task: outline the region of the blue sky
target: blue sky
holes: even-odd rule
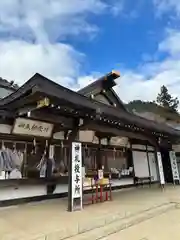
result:
[[[80,41],[75,43],[77,48],[81,50],[87,54],[92,70],[97,71],[106,72],[108,68],[112,68],[117,67],[120,63],[129,68],[135,68],[143,59],[145,55],[153,55],[157,48],[157,41],[162,38],[163,32],[158,30],[160,30],[165,22],[160,21],[156,21],[153,15],[153,7],[151,3],[146,5],[142,4],[138,9],[133,11],[134,6],[133,1],[129,0],[130,4],[126,5],[123,13],[116,16],[109,14],[104,15],[94,18],[93,22],[97,24],[100,30],[97,36],[91,41]],[[151,10],[145,13],[144,8],[148,8]],[[156,38],[154,35],[156,31]]]
[[[111,71],[113,69],[119,70],[121,74],[121,78],[117,80],[117,86],[115,89],[121,98],[126,102],[135,99],[150,100],[154,100],[162,84],[167,85],[171,94],[180,97],[180,0],[37,0],[0,0],[0,76],[7,79],[16,81],[17,83],[22,84],[31,77],[34,73],[38,72],[63,85],[75,89],[83,87],[100,76]]]

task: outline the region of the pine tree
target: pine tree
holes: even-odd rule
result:
[[[163,85],[160,90],[160,92],[157,97],[156,102],[161,106],[177,112],[178,107],[179,103],[178,97],[174,98],[169,94],[167,87]]]

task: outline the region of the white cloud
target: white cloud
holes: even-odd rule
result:
[[[33,0],[29,1],[25,0],[1,0],[0,3],[0,24],[1,28],[5,31],[9,31],[14,32],[24,30],[24,28],[28,28],[32,33],[37,41],[42,42],[46,41],[47,42],[50,37],[53,41],[58,37],[62,37],[66,36],[70,34],[86,32],[86,31],[90,32],[93,28],[86,20],[88,13],[98,14],[103,12],[108,6],[100,0],[75,0],[71,1],[63,0]]]
[[[61,84],[75,89],[83,87],[94,80],[99,77],[99,73],[91,73],[87,75],[82,71],[83,63],[86,59],[85,55],[66,43],[66,38],[72,35],[81,36],[86,39],[86,38],[95,34],[98,30],[98,26],[92,25],[88,18],[89,14],[101,14],[105,12],[110,12],[116,14],[122,11],[122,0],[117,1],[111,6],[106,3],[102,0],[75,0],[71,1],[65,0],[33,0],[29,1],[25,0],[0,0],[0,76],[7,79],[16,81],[20,84],[23,83],[36,72],[38,72]],[[180,59],[179,55],[180,51],[180,32],[176,30],[169,30],[165,40],[160,43],[158,49],[159,52],[166,52],[167,58],[162,61],[152,62],[151,58],[146,59],[144,64],[133,71],[129,69],[122,70],[120,66],[121,77],[118,81],[118,85],[116,89],[122,99],[126,102],[133,99],[154,100],[162,84],[168,85],[170,92],[180,98]],[[159,0],[159,4],[163,2],[168,3],[170,1]]]
[[[166,39],[159,44],[159,52],[166,51],[167,56],[164,60],[157,62],[147,62],[136,71],[125,70],[125,71],[121,73],[122,77],[118,81],[118,85],[116,88],[116,90],[122,99],[126,102],[130,101],[134,99],[140,99],[144,100],[149,101],[155,100],[158,93],[162,85],[166,85],[172,95],[176,97],[177,96],[180,100],[180,39],[180,31],[170,30],[169,29]]]
[[[118,1],[117,0],[115,1],[114,2],[114,3],[111,9],[111,13],[115,16],[118,16],[122,11],[124,7],[124,1],[120,1],[122,0]]]
[[[175,12],[178,16],[180,13],[180,1],[178,0],[153,0],[153,2],[157,10],[156,14],[157,13],[159,15],[161,15],[170,11],[175,11]]]
[[[179,43],[180,37],[180,32],[175,30],[168,30],[167,33],[167,38],[159,44],[159,49],[160,51],[164,51],[167,52],[173,56],[178,55],[180,54],[180,41]]]
[[[75,78],[79,76],[80,67],[80,63],[84,56],[78,52],[77,52],[70,46],[66,44],[56,43],[58,44],[33,44],[23,41],[19,41],[15,41],[5,42],[0,42],[0,73],[3,73],[2,76],[6,76],[7,79],[14,79],[17,83],[21,83],[26,81],[28,77],[31,77],[34,73],[38,72],[45,75],[53,80],[58,82],[62,82],[67,86],[71,86]]]
[[[80,89],[85,87],[89,84],[90,84],[96,80],[98,79],[99,75],[100,74],[94,73],[95,74],[91,73],[93,74],[89,75],[78,77],[76,86],[73,88],[75,91],[81,90]]]
[[[80,36],[87,40],[87,37],[83,35],[86,34],[89,38],[98,31],[98,26],[91,24],[88,17],[93,14],[97,15],[108,12],[113,7],[104,0],[47,0],[0,0],[0,76],[10,80],[12,79],[22,84],[36,72],[38,72],[66,86],[73,87],[75,80],[82,74],[81,69],[82,63],[86,60],[85,56],[66,43],[66,38],[72,35]]]

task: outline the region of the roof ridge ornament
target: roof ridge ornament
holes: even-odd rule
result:
[[[111,73],[116,75],[120,77],[120,72],[115,70],[112,70]]]
[[[112,78],[109,80],[114,80],[120,77],[120,72],[116,71],[117,70],[113,70],[109,73],[108,73],[103,77],[101,78],[106,81],[110,78]]]

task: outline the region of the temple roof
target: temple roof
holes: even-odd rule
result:
[[[11,89],[13,91],[17,90],[19,88],[17,84],[14,83],[14,81],[9,81],[5,79],[4,80],[1,76],[0,79],[0,87],[6,88],[7,89]]]
[[[134,125],[140,128],[148,129],[148,130],[157,132],[161,132],[165,134],[170,135],[177,137],[180,137],[180,131],[174,129],[164,124],[160,124],[143,118],[135,115],[126,111],[122,111],[116,107],[107,105],[90,98],[81,94],[87,92],[87,88],[78,92],[73,91],[60,85],[37,73],[33,77],[28,80],[25,84],[16,91],[3,99],[0,100],[0,114],[4,111],[8,112],[11,111],[11,113],[19,108],[21,108],[26,105],[36,103],[39,99],[43,97],[47,97],[55,99],[61,104],[67,104],[71,105],[75,109],[80,109],[84,111],[88,110],[95,113],[99,113],[101,117],[104,116],[115,121],[121,120],[125,123]],[[113,79],[110,86],[114,85]],[[90,89],[93,85],[89,86]]]
[[[111,72],[100,78],[95,81],[94,82],[79,90],[78,93],[79,93],[86,96],[90,96],[90,95],[98,92],[104,89],[111,88],[115,86],[116,86],[115,79],[116,79],[121,76],[120,75],[120,74],[114,71]]]
[[[77,92],[85,96],[90,97],[92,96],[90,95],[96,96],[99,94],[103,93],[104,96],[105,94],[107,98],[112,98],[113,96],[114,101],[113,101],[116,105],[119,108],[124,111],[128,111],[127,110],[123,102],[117,95],[113,88],[116,84],[115,80],[120,77],[120,75],[117,71],[113,71],[109,73],[98,79],[92,83],[81,89]]]

